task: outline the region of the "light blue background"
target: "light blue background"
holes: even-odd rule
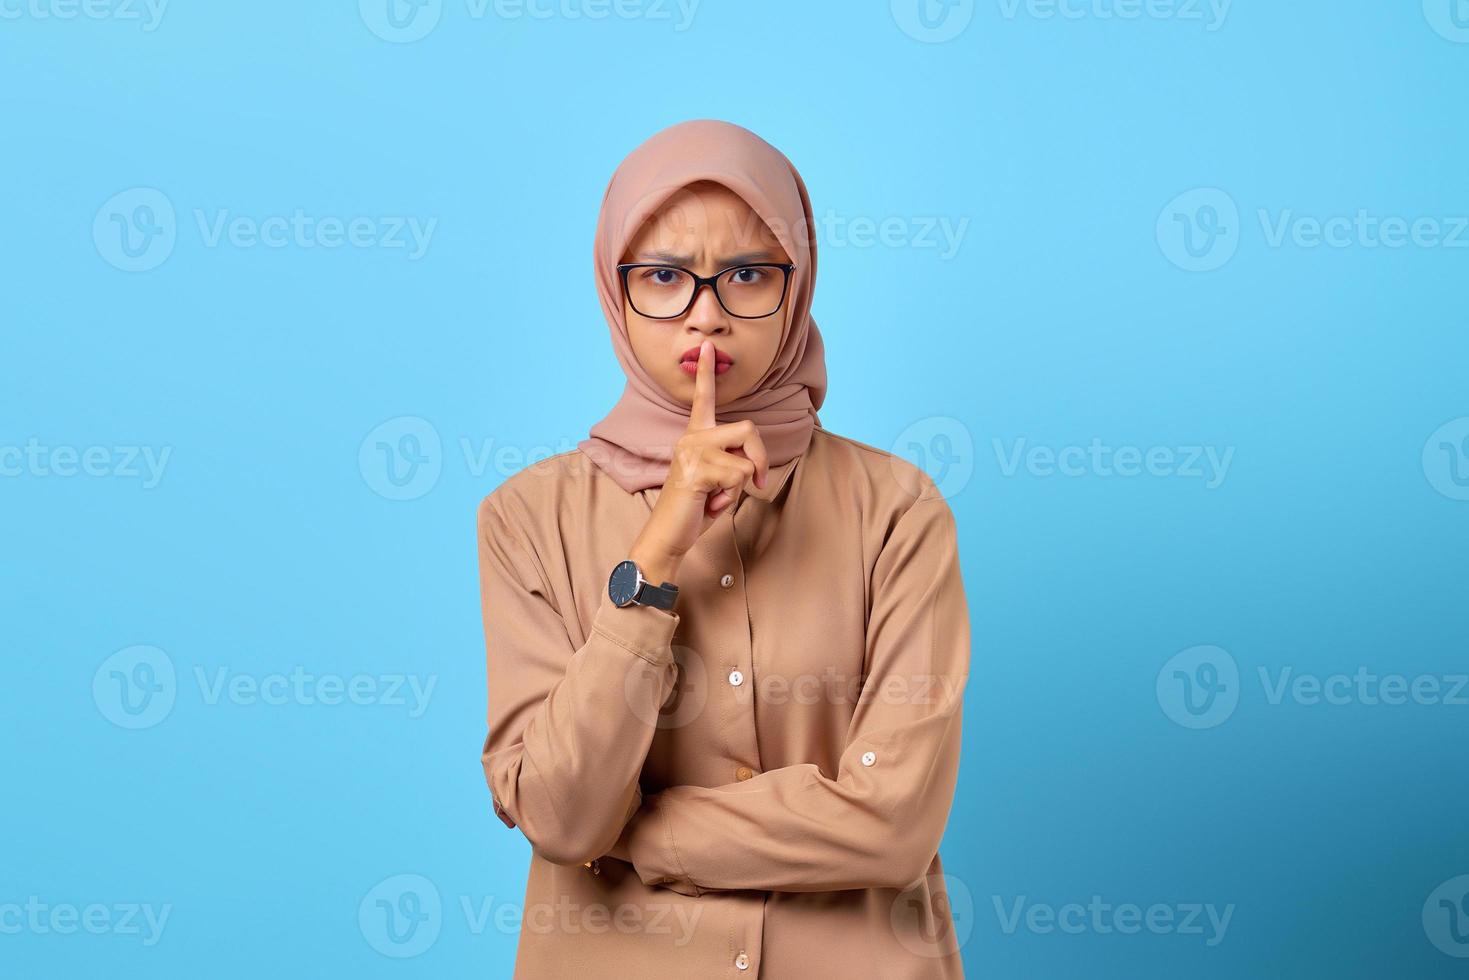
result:
[[[8,976],[510,976],[516,933],[493,923],[521,901],[529,848],[494,818],[478,762],[486,699],[474,549],[475,503],[527,458],[570,449],[622,389],[590,277],[592,228],[608,175],[626,152],[662,125],[705,115],[746,124],[789,154],[808,182],[823,232],[815,310],[828,350],[827,429],[906,454],[945,450],[975,637],[960,784],[942,854],[970,901],[960,925],[972,977],[1453,977],[1469,969],[1434,890],[1461,899],[1469,862],[1464,705],[1273,702],[1258,674],[1449,676],[1469,669],[1464,610],[1469,444],[1464,247],[1382,246],[1353,229],[1340,247],[1270,237],[1281,217],[1428,219],[1445,237],[1468,211],[1469,10],[1438,3],[1235,2],[1226,12],[1157,1],[1129,20],[1108,0],[1070,0],[1071,18],[1007,0],[958,5],[928,31],[915,5],[703,1],[691,17],[649,0],[592,20],[585,0],[475,14],[469,0],[426,7],[403,44],[372,2],[169,3],[160,20],[111,0],[69,20],[67,0],[0,0],[0,255],[5,273],[0,325],[0,523],[6,632],[0,904],[170,908],[162,936],[47,932],[0,914],[0,972]],[[1010,908],[1090,902],[1234,907],[1221,942],[1204,934],[1005,928]],[[211,222],[296,212],[387,232],[394,217],[434,223],[427,249],[208,241]],[[317,676],[408,675],[434,686],[423,713],[375,693],[362,705],[210,696],[216,677],[262,681],[298,669]],[[1198,446],[1232,455],[1216,487],[1173,462],[1129,478],[1072,457],[1071,476],[1011,451],[1092,445],[1140,451]],[[141,644],[177,672],[155,725],[128,729],[108,658]],[[425,876],[443,909],[407,947],[374,927],[375,888],[400,873]],[[1185,663],[1239,671],[1211,708],[1185,701],[1169,658]],[[176,212],[133,264],[120,249],[119,221],[142,221],[153,188]],[[390,481],[376,442],[413,449],[426,460],[402,489]],[[113,446],[169,454],[157,481],[133,475]],[[851,222],[887,222],[887,244],[853,238]],[[61,447],[94,453],[94,472],[71,475]],[[922,229],[965,229],[954,252]]]

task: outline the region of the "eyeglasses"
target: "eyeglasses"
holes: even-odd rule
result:
[[[768,317],[780,309],[794,265],[773,263],[735,266],[708,277],[698,276],[678,266],[646,263],[618,264],[625,293],[634,312],[651,319],[670,319],[682,316],[691,308],[700,288],[708,284],[722,308],[732,317],[750,319]]]

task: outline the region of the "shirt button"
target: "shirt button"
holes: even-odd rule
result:
[[[731,588],[734,582],[734,578],[732,574],[726,573],[721,577],[719,581],[722,588],[727,589]]]
[[[742,971],[748,969],[750,964],[749,958],[745,952],[741,951],[736,957],[734,961],[736,968]]]
[[[739,766],[736,771],[736,776],[738,780],[742,781],[750,779],[754,774],[752,769],[747,766]]]
[[[743,682],[744,677],[741,671],[737,669],[733,669],[728,676],[728,680],[731,685],[736,687],[740,686]]]
[[[861,763],[865,766],[871,766],[875,763],[876,759],[875,753],[871,751],[866,751],[861,757]]]
[[[672,877],[664,877],[659,879],[659,884],[670,885],[675,883],[676,879]]]

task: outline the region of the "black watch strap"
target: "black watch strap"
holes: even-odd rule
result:
[[[655,586],[649,581],[645,581],[634,600],[636,603],[666,610],[673,610],[679,590],[675,584],[666,581],[660,586]]]

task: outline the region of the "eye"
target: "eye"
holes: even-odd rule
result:
[[[679,285],[685,278],[681,271],[673,268],[661,267],[651,267],[643,270],[640,278],[650,285],[663,287]]]
[[[742,267],[733,271],[729,280],[736,285],[755,285],[763,281],[769,274],[767,270],[757,267]]]

